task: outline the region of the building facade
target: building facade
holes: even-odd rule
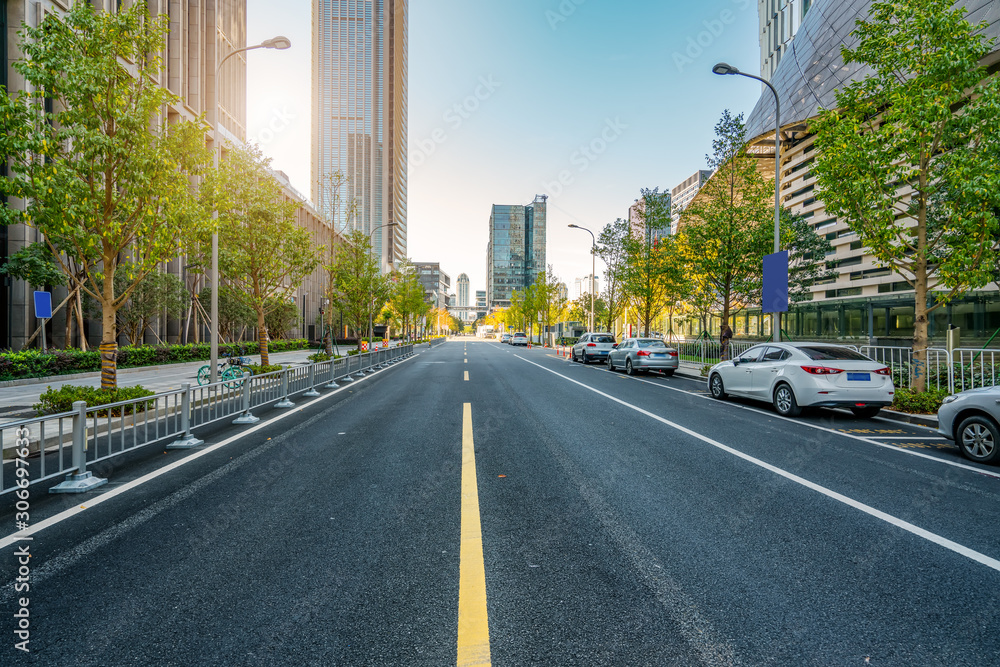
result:
[[[815,0],[758,0],[760,60],[760,77],[770,80],[812,5]]]
[[[593,292],[596,296],[600,294],[600,278],[595,275],[588,275],[581,278],[574,279],[572,299],[580,299],[585,294],[591,294],[593,283]]]
[[[645,213],[646,207],[646,198],[639,198],[628,209],[628,218],[632,235],[638,239],[645,239],[646,244],[654,244],[660,237],[672,234],[672,225],[664,221],[662,229],[648,224]],[[656,195],[662,204],[664,211],[672,211],[671,200],[671,193],[663,192]]]
[[[408,0],[313,0],[312,11],[313,44],[312,117],[312,200],[323,214],[347,231],[358,230],[370,235],[374,251],[378,254],[383,271],[388,271],[407,256],[407,132]],[[345,188],[336,193],[329,180],[338,172],[347,178]],[[350,203],[357,207],[350,213]]]
[[[795,338],[861,340],[906,345],[913,339],[914,291],[903,277],[878,263],[857,238],[846,222],[826,212],[810,167],[817,158],[815,136],[809,132],[809,120],[818,115],[818,109],[835,107],[835,89],[867,74],[858,64],[844,65],[839,51],[842,44],[853,47],[858,41],[851,35],[857,19],[867,15],[873,0],[815,0],[771,80],[782,102],[781,205],[804,217],[818,234],[825,236],[833,248],[826,258],[835,268],[836,276],[823,284],[815,285],[807,301],[791,305],[781,324],[789,336]],[[940,345],[949,326],[960,327],[964,344],[984,341],[1000,328],[1000,285],[994,283],[956,299],[931,313],[928,336]],[[766,90],[747,119],[747,135],[754,150],[761,157],[761,172],[774,174],[774,96]],[[964,0],[970,23],[986,22],[985,37],[1000,38],[1000,4],[993,0]],[[736,335],[770,336],[770,317],[761,315],[759,307],[738,312],[731,323]],[[983,65],[995,73],[1000,67],[1000,47],[996,46]],[[689,322],[685,333],[699,334],[702,324]],[[708,330],[718,332],[718,320]]]
[[[477,320],[485,317],[488,313],[486,292],[485,290],[477,290],[475,293],[475,316]]]
[[[457,306],[464,308],[470,306],[470,294],[469,290],[470,286],[470,281],[468,275],[462,272],[457,279]]]
[[[711,176],[713,172],[710,170],[699,170],[678,185],[671,189],[671,233],[676,233],[680,218],[683,211],[694,198],[703,185]]]
[[[423,288],[426,302],[435,308],[444,309],[449,308],[449,295],[451,291],[451,280],[449,275],[441,270],[439,262],[414,262],[413,264],[418,280]]]
[[[533,285],[539,273],[544,272],[546,265],[546,195],[537,195],[528,205],[493,205],[489,223],[489,240],[487,250],[487,306],[489,310],[509,307],[511,295],[515,290],[521,290]]]

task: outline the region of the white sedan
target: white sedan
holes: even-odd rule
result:
[[[804,406],[847,407],[858,417],[870,418],[892,403],[894,392],[890,369],[847,347],[818,343],[764,343],[750,348],[733,360],[720,362],[710,369],[708,383],[713,398],[724,399],[728,394],[772,402],[777,412],[784,416],[796,417]]]

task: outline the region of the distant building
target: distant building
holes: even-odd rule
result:
[[[671,233],[676,234],[681,213],[694,198],[703,185],[708,181],[713,172],[710,170],[699,170],[671,190],[671,202],[672,206],[671,225]]]
[[[451,284],[451,278],[440,269],[440,263],[430,263],[414,262],[413,264],[419,281],[424,289],[425,299],[433,308],[447,308],[449,304],[449,296]]]
[[[486,290],[478,290],[474,293],[476,298],[475,303],[476,312],[475,315],[476,319],[484,318],[488,312],[486,293]]]
[[[573,299],[578,299],[585,294],[589,294],[591,291],[591,275],[588,275],[581,278],[574,279]],[[599,282],[600,278],[596,276],[593,276],[593,288],[595,295],[599,295],[600,291]]]
[[[408,0],[372,0],[363,3],[334,0],[312,0],[312,200],[324,215],[348,227],[345,231],[359,230],[371,236],[373,252],[378,255],[383,272],[407,257],[407,100]],[[340,170],[348,179],[346,191],[341,191],[339,205],[325,180]],[[357,210],[348,225],[346,210],[347,202],[356,202]]]
[[[760,57],[761,57],[760,76],[770,81],[783,56],[787,51],[805,16],[813,3],[813,0],[758,0]]]
[[[567,285],[564,283],[560,282],[557,287],[557,299],[566,302],[569,298],[569,291]]]
[[[467,307],[470,305],[469,298],[469,291],[470,283],[468,275],[462,272],[457,279],[457,305],[460,307]]]
[[[523,205],[493,205],[490,218],[489,240],[487,250],[487,305],[490,310],[496,307],[509,307],[512,292],[532,286],[540,272],[544,272],[546,265],[546,195],[537,195],[531,204]]]
[[[641,198],[636,200],[629,208],[628,217],[633,236],[640,239],[644,238],[647,243],[653,243],[662,236],[670,235],[672,231],[671,225],[667,224],[661,229],[650,228],[646,223],[644,213],[646,204],[645,199]],[[663,203],[666,211],[671,211],[671,193],[664,192],[657,195]]]

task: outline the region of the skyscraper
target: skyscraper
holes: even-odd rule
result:
[[[470,281],[468,275],[463,273],[458,276],[457,282],[458,296],[457,306],[464,308],[469,306],[469,293]]]
[[[523,205],[493,205],[490,218],[490,233],[487,251],[488,258],[487,275],[487,297],[489,309],[509,306],[512,292],[532,286],[539,273],[546,269],[546,195],[537,195],[531,204]]]
[[[318,209],[341,229],[361,231],[370,235],[384,271],[407,255],[406,197],[407,155],[407,48],[408,0],[313,0],[312,198]],[[348,179],[340,194],[337,202],[328,180],[339,171]],[[347,212],[350,201],[356,204],[356,213],[348,220]]]

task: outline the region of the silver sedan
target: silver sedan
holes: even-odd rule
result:
[[[609,370],[624,369],[629,376],[638,373],[647,373],[651,370],[658,370],[671,377],[679,366],[679,358],[677,349],[667,347],[663,340],[652,338],[626,338],[611,351],[608,356],[608,364]]]
[[[938,433],[955,442],[964,456],[971,460],[982,463],[1000,463],[1000,387],[982,387],[961,392],[946,398],[938,412]]]

